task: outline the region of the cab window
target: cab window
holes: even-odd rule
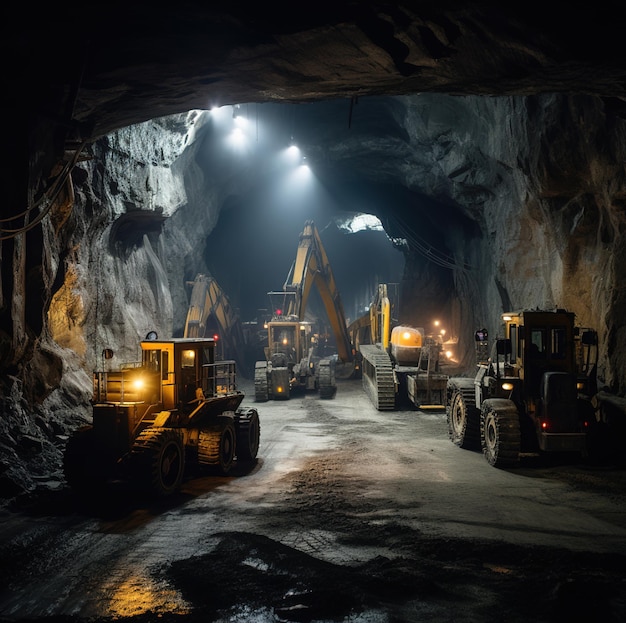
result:
[[[530,336],[530,354],[532,358],[544,358],[546,354],[545,333],[545,329],[532,329]]]
[[[161,377],[163,381],[167,381],[168,380],[169,368],[169,355],[168,351],[163,351],[162,364],[162,372]]]
[[[212,358],[212,350],[209,348],[203,348],[202,351],[202,358],[201,365],[207,365],[213,363]]]
[[[161,367],[160,365],[161,361],[161,350],[143,350],[143,363],[144,367],[156,372],[160,371]]]
[[[181,368],[194,368],[196,359],[196,351],[191,349],[186,349],[181,351]]]
[[[551,330],[551,356],[555,359],[564,359],[566,355],[567,344],[566,339],[566,331],[565,327],[556,327]]]
[[[295,331],[293,327],[283,327],[279,328],[273,328],[273,342],[277,344],[279,349],[287,349],[294,346],[294,341]]]
[[[509,328],[510,332],[511,350],[511,360],[514,361],[517,359],[518,347],[518,334],[517,325],[511,324]]]

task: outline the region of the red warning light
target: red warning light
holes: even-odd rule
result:
[[[218,334],[214,334],[213,337],[213,339],[217,341],[219,339],[219,335]]]
[[[276,309],[275,312],[276,315],[278,316],[282,315],[282,310],[280,309]]]

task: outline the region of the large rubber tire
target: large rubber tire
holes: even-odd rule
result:
[[[213,467],[217,469],[221,474],[226,475],[230,470],[234,461],[236,449],[236,434],[234,420],[232,416],[223,416],[218,416],[215,423],[204,428],[199,432],[198,451],[198,462],[202,465]]]
[[[237,461],[245,463],[256,461],[260,442],[260,423],[257,409],[251,408],[247,408],[238,410],[235,416],[236,442]]]
[[[131,466],[132,464],[135,476],[141,489],[158,496],[168,496],[179,490],[183,479],[185,467],[185,450],[180,432],[175,429],[163,428],[146,428],[138,435],[133,445]]]
[[[257,362],[255,368],[254,375],[255,397],[255,402],[267,402],[269,399],[269,383],[267,367],[267,362]]]
[[[66,445],[63,458],[63,466],[65,478],[72,489],[82,493],[96,493],[104,487],[109,476],[112,460],[98,439],[92,426],[84,426],[73,433]]]
[[[497,468],[514,467],[519,464],[521,444],[521,435],[518,409],[513,402],[505,399],[488,399],[483,402],[481,410],[481,444],[484,456],[489,464]]]
[[[473,380],[467,380],[449,382],[447,390],[447,397],[446,412],[449,437],[453,443],[461,448],[471,450],[481,450],[480,427],[480,412],[475,405],[475,397]]]

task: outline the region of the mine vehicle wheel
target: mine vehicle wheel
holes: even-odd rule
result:
[[[136,438],[132,449],[133,463],[137,471],[136,475],[141,487],[159,496],[169,495],[177,491],[181,486],[185,467],[185,454],[183,442],[178,430],[165,428],[146,428]]]
[[[486,459],[493,467],[509,467],[516,466],[519,462],[521,443],[519,416],[517,408],[511,401],[503,399],[488,399],[483,402],[481,410],[481,446]]]
[[[222,415],[217,417],[215,424],[207,426],[200,431],[198,443],[198,460],[201,465],[214,466],[223,474],[227,474],[230,470],[234,461],[236,444],[236,435],[234,421],[234,417]]]
[[[269,399],[269,386],[267,370],[267,362],[257,362],[254,374],[255,398],[255,402],[267,402]]]
[[[236,431],[236,442],[237,460],[241,462],[250,462],[255,460],[258,453],[260,438],[260,425],[258,413],[256,409],[251,408],[238,411],[236,415],[235,425]]]
[[[446,409],[449,437],[454,444],[464,449],[477,450],[481,449],[480,434],[480,412],[475,406],[474,384],[472,379],[469,383],[461,385],[455,382],[448,387],[449,398]]]
[[[321,360],[318,365],[318,377],[320,398],[326,399],[333,398],[336,393],[336,384],[333,373],[332,364],[329,360]]]
[[[86,426],[77,430],[69,439],[66,446],[63,458],[64,475],[71,488],[84,493],[99,491],[106,483],[111,461],[98,439],[92,426]]]

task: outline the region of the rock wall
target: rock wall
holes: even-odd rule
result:
[[[600,98],[548,95],[525,98],[494,97],[486,98],[439,96],[430,94],[406,98],[406,125],[414,158],[407,159],[404,169],[405,185],[452,207],[472,222],[445,213],[440,225],[447,255],[454,258],[455,299],[460,304],[458,335],[470,336],[476,327],[485,325],[494,335],[502,312],[516,309],[565,307],[575,312],[580,325],[597,328],[601,345],[599,366],[600,380],[621,394],[626,390],[623,306],[624,256],[625,122],[607,112]],[[415,307],[419,309],[419,289],[415,288]],[[451,311],[457,307],[450,301]]]
[[[600,330],[600,380],[622,396],[626,390],[626,335],[624,277],[626,123],[606,111],[600,98],[558,95],[488,98],[426,94],[377,99],[375,128],[356,124],[346,133],[311,131],[307,148],[330,168],[411,190],[409,202],[386,205],[381,216],[391,237],[406,239],[402,321],[421,325],[434,314],[443,315],[463,344],[482,325],[496,335],[503,310],[562,307],[574,310],[580,323]],[[24,445],[22,439],[44,439],[53,449],[48,459],[58,467],[62,445],[69,429],[89,419],[90,370],[100,366],[102,349],[113,348],[118,362],[138,359],[137,342],[151,329],[163,335],[181,335],[187,307],[186,282],[204,271],[203,248],[225,202],[231,195],[253,189],[263,174],[243,164],[207,157],[200,151],[212,134],[208,113],[191,112],[126,128],[94,142],[89,157],[74,168],[73,183],[41,227],[13,244],[12,336],[3,335],[2,471],[7,482],[17,480],[7,476],[41,442]],[[473,364],[472,342],[464,350],[462,364],[470,371]],[[26,469],[18,486],[27,490],[34,482]]]

